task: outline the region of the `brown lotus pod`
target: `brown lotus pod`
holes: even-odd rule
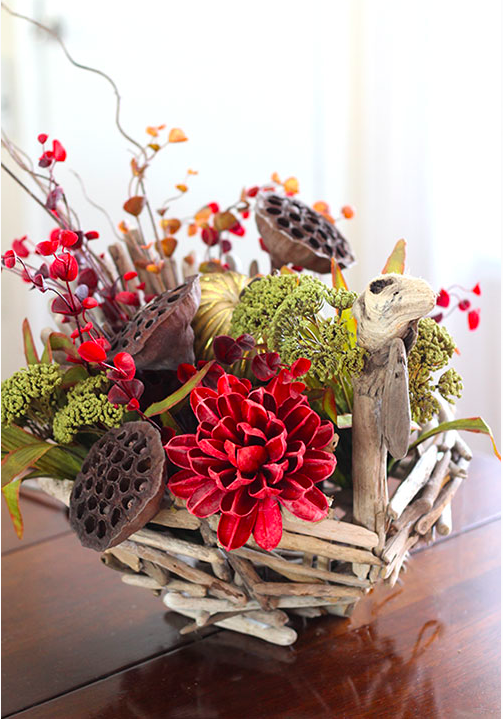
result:
[[[147,422],[140,421],[127,423],[120,427],[109,430],[92,446],[75,480],[70,499],[69,512],[70,523],[82,545],[100,552],[119,544],[150,521],[159,510],[166,486],[166,459],[159,432]]]
[[[198,308],[200,299],[200,286],[198,276],[193,274],[184,284],[160,294],[139,310],[114,338],[109,355],[111,359],[119,352],[127,352],[133,356],[137,369],[163,369],[176,370],[180,363],[194,363],[194,335],[191,325],[192,320]]]
[[[349,244],[333,224],[326,220],[324,216],[299,200],[280,196],[273,193],[259,193],[255,210],[256,225],[271,256],[273,267],[278,269],[288,263],[321,273],[331,272],[331,259],[334,258],[342,269],[352,265],[355,259]]]

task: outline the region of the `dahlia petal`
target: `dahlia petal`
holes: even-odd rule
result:
[[[238,422],[242,420],[242,413],[241,406],[243,402],[243,398],[238,392],[231,392],[231,393],[219,396],[217,402],[218,411],[221,417],[231,417]]]
[[[285,425],[288,431],[288,441],[302,440],[307,447],[311,443],[312,439],[320,427],[321,421],[318,415],[306,405],[301,405],[291,412],[285,421]]]
[[[268,457],[265,447],[254,445],[256,446],[250,446],[242,447],[237,450],[237,466],[240,472],[251,475],[256,475],[259,469],[267,459]]]
[[[197,418],[200,423],[204,422],[212,425],[213,426],[219,422],[220,418],[217,405],[217,399],[214,397],[209,397],[205,400],[201,400],[197,405],[194,411]]]
[[[306,447],[304,443],[300,441],[296,441],[287,443],[287,451],[285,454],[285,459],[288,459],[289,465],[289,473],[295,473],[302,468],[304,460],[304,456],[306,449]]]
[[[207,422],[202,422],[198,427],[196,434],[196,441],[198,445],[201,439],[206,439],[212,436],[213,425]]]
[[[227,455],[224,448],[224,442],[218,440],[212,439],[202,439],[199,443],[199,448],[205,453],[211,456],[221,460],[227,460]]]
[[[280,426],[280,431],[276,436],[272,436],[270,431],[267,432],[267,436],[271,438],[266,442],[265,446],[270,462],[276,462],[283,457],[287,449],[286,434],[286,429]]]
[[[217,472],[212,469],[214,468],[209,469],[209,474],[212,479],[214,479],[218,487],[226,491],[226,492],[235,490],[242,486],[247,485],[253,482],[253,478],[248,478],[244,477],[233,467],[228,467],[225,469]]]
[[[308,521],[318,521],[326,517],[328,513],[328,505],[327,498],[318,488],[314,486],[298,499],[294,500],[284,499],[280,494],[279,500],[290,512],[299,518]]]
[[[322,450],[308,449],[304,456],[303,471],[316,483],[330,477],[334,470],[336,465],[336,459],[334,455]]]
[[[212,438],[224,442],[229,440],[235,443],[240,442],[240,438],[235,420],[229,416],[225,416],[213,429],[211,434]]]
[[[249,495],[248,491],[248,487],[244,486],[233,491],[227,492],[223,497],[221,501],[220,508],[222,512],[236,516],[244,517],[248,515],[255,510],[257,504],[257,500]]]
[[[311,448],[316,449],[322,449],[328,445],[332,440],[334,436],[334,427],[333,423],[329,420],[322,420],[322,421],[318,430],[314,436],[311,442]]]
[[[282,536],[282,518],[280,509],[277,500],[271,497],[268,497],[260,502],[258,507],[256,520],[253,530],[253,534],[254,538],[261,548],[269,552],[276,547],[280,541]]]
[[[183,470],[178,472],[177,472],[170,477],[168,484],[170,491],[176,496],[185,499],[189,498],[194,492],[198,488],[208,480],[204,476],[196,475],[192,470]]]
[[[194,413],[196,413],[196,409],[200,402],[209,397],[217,397],[217,393],[213,390],[209,388],[200,386],[192,390],[190,397],[190,401],[191,407]]]
[[[281,490],[281,497],[290,500],[297,499],[314,486],[313,481],[307,476],[299,473],[294,475],[288,475],[284,477],[280,484]]]
[[[282,382],[279,377],[274,377],[266,387],[266,391],[273,395],[276,401],[278,408],[282,405],[282,403],[291,397],[297,397],[302,393],[305,388],[305,384],[301,382]]]
[[[217,389],[218,395],[224,395],[232,392],[236,392],[244,397],[248,396],[251,386],[250,380],[239,379],[233,375],[227,374],[223,374],[218,378]]]
[[[288,461],[286,460],[280,463],[274,463],[266,464],[261,467],[261,472],[269,485],[273,485],[278,483],[283,477],[285,472],[288,468]]]
[[[289,398],[283,403],[279,409],[277,414],[279,419],[284,423],[289,414],[297,407],[300,405],[308,405],[307,399],[304,394],[298,396]]]
[[[256,508],[252,513],[244,517],[238,517],[223,513],[219,521],[217,535],[219,541],[223,548],[229,551],[243,546],[248,540],[251,534],[255,522],[256,514]]]
[[[203,452],[199,449],[193,449],[188,452],[191,469],[197,474],[209,478],[213,475],[209,475],[210,469],[215,473],[218,473],[224,470],[229,464],[220,460]]]
[[[191,466],[189,461],[188,454],[189,450],[197,447],[196,436],[191,434],[174,436],[168,443],[165,448],[167,454],[170,461],[177,466],[187,469]]]
[[[243,419],[252,426],[260,429],[264,431],[268,423],[268,419],[267,410],[261,405],[248,399],[243,401],[242,402]]]
[[[277,404],[272,394],[266,391],[265,387],[261,387],[254,390],[249,394],[248,399],[259,404],[263,406],[266,410],[275,414],[277,410]]]
[[[250,496],[258,499],[262,499],[280,494],[281,490],[279,487],[270,486],[262,472],[261,472],[253,482],[253,483],[248,486],[248,492]]]
[[[242,435],[242,439],[240,443],[244,445],[259,444],[265,445],[267,438],[263,431],[245,422],[240,422],[237,426],[237,428]]]
[[[225,493],[215,485],[213,481],[209,480],[204,482],[192,495],[187,502],[187,510],[196,516],[201,517],[207,517],[219,511],[221,500]]]
[[[231,464],[235,467],[237,467],[237,460],[236,456],[239,445],[234,443],[227,439],[224,443],[224,448],[228,459]]]

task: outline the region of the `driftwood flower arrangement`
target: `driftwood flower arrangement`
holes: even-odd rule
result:
[[[2,257],[2,268],[15,273],[34,290],[49,298],[56,326],[43,331],[41,354],[26,319],[22,332],[27,365],[2,384],[2,491],[18,534],[23,535],[18,491],[23,480],[37,478],[41,488],[69,506],[70,523],[84,547],[97,551],[105,565],[121,573],[123,582],[159,594],[167,608],[188,618],[183,634],[213,624],[280,644],[293,644],[297,634],[288,624],[291,616],[350,615],[357,601],[380,580],[394,585],[411,547],[452,531],[451,501],[466,476],[472,453],[458,431],[491,432],[481,418],[455,419],[451,406],[463,387],[460,376],[448,365],[456,345],[441,322],[455,292],[435,292],[425,281],[404,274],[405,243],[399,240],[382,270],[359,295],[349,290],[342,272],[355,258],[338,225],[354,213],[347,205],[335,219],[324,201],[309,206],[297,199],[298,181],[273,175],[269,182],[242,190],[236,203],[224,209],[212,201],[182,221],[173,210],[174,199],[155,203],[144,192],[147,169],[164,147],[188,140],[180,128],[148,127],[146,142],[136,142],[117,125],[135,151],[127,194],[115,241],[104,254],[94,248],[99,233],[81,225],[57,177],[59,165],[68,159],[62,143],[41,133],[37,171],[6,136],[2,142],[12,161],[3,169],[34,197],[56,224],[49,237],[37,243],[23,236]],[[256,246],[270,255],[271,273],[260,274],[255,260],[247,273],[237,272],[240,240],[252,215],[262,236]],[[201,239],[202,258],[182,251],[184,233]],[[457,304],[475,330],[480,316],[465,296]],[[187,193],[191,171],[177,186],[177,197]]]

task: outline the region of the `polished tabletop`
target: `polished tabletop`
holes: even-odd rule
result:
[[[177,719],[346,718],[449,719],[500,716],[500,465],[494,458],[481,454],[472,461],[469,475],[453,501],[453,535],[414,552],[398,586],[378,588],[362,600],[350,620],[329,616],[294,623],[300,639],[291,647],[271,646],[260,640],[211,627],[201,632],[180,636],[178,631],[188,620],[166,611],[160,599],[144,589],[122,584],[119,574],[103,566],[95,552],[82,548],[69,528],[64,508],[34,490],[25,490],[21,503],[26,529],[21,543],[11,529],[7,513],[2,506],[3,599],[2,614],[2,715],[36,719]]]

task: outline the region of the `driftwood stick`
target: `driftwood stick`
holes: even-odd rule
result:
[[[406,479],[398,487],[390,501],[388,508],[388,515],[395,520],[399,518],[406,507],[428,480],[434,468],[438,454],[436,446],[431,446],[421,457]]]
[[[457,431],[456,436],[454,444],[454,448],[459,454],[464,459],[468,462],[473,458],[473,454],[470,448],[466,443],[461,437]]]
[[[378,545],[378,538],[376,533],[361,526],[342,521],[331,519],[325,519],[315,523],[307,522],[297,518],[293,515],[283,508],[282,512],[283,516],[283,528],[292,532],[343,543],[349,544],[368,549],[372,549]]]
[[[111,554],[115,556],[120,562],[126,565],[130,568],[137,573],[141,571],[141,560],[135,555],[131,553],[126,551],[119,546],[105,551],[104,555],[105,554]]]
[[[385,568],[383,578],[391,583],[393,576],[395,582],[401,567],[409,551],[419,540],[419,535],[415,534],[411,534],[401,548],[400,552],[395,557],[393,561]]]
[[[105,552],[100,555],[100,559],[105,566],[115,571],[134,576],[139,576],[134,570],[130,569],[130,567],[119,560],[113,555],[109,552]]]
[[[162,590],[163,586],[153,578],[149,576],[124,574],[122,577],[122,581],[126,584],[152,590]]]
[[[305,551],[315,554],[342,561],[353,562],[360,562],[372,564],[381,564],[380,559],[369,551],[341,545],[332,544],[316,538],[305,535],[303,536],[284,531],[278,547],[286,549]]]
[[[356,588],[339,586],[314,584],[294,583],[265,582],[255,586],[255,592],[263,594],[267,596],[282,596],[286,595],[299,596],[332,597],[340,598],[345,597],[360,597],[364,594],[363,590]]]
[[[293,576],[301,577],[308,582],[314,579],[324,580],[345,585],[365,588],[370,586],[368,581],[358,579],[352,575],[339,573],[305,566],[293,563],[268,553],[259,552],[245,547],[232,551],[233,555],[246,558],[255,563],[267,566],[281,574],[287,573]]]
[[[304,608],[291,609],[292,614],[306,618],[315,618],[326,614],[326,610],[321,607],[308,607]]]
[[[142,545],[130,540],[126,540],[121,545],[141,558],[146,559],[160,565],[169,571],[190,581],[200,584],[207,587],[209,592],[219,597],[224,597],[237,604],[245,604],[247,599],[245,594],[240,590],[229,583],[225,582],[189,565],[181,560],[170,555],[165,551],[159,551],[148,546]]]
[[[431,503],[420,497],[413,502],[406,508],[398,519],[393,522],[393,526],[399,531],[406,527],[411,527],[417,520],[431,509]]]
[[[219,557],[218,561],[211,562],[211,564],[214,574],[220,579],[231,582],[232,576],[231,570],[228,563],[225,559],[223,555],[221,555],[219,550],[216,550]],[[216,543],[210,528],[209,527],[206,520],[201,520],[200,531],[205,545],[213,549]]]
[[[123,290],[126,290],[126,284],[123,278],[126,273],[133,270],[133,266],[121,243],[114,243],[108,247],[109,254],[112,259],[120,278],[120,283]]]
[[[467,477],[468,473],[469,460],[467,460],[460,456],[456,462],[450,462],[449,467],[449,473],[451,477],[458,476],[465,478]]]
[[[172,554],[179,554],[190,557],[213,564],[224,564],[225,560],[217,548],[211,548],[197,544],[167,536],[158,532],[146,529],[142,529],[130,536],[129,539],[134,542],[166,551]]]
[[[170,580],[170,576],[168,571],[158,565],[151,562],[147,560],[142,560],[142,566],[143,570],[147,575],[153,579],[160,585],[164,587],[168,585]]]
[[[267,610],[272,608],[270,601],[261,595],[255,592],[255,586],[263,581],[259,576],[250,561],[234,554],[234,552],[228,552],[227,555],[229,562],[235,571],[241,578],[244,585],[251,597],[254,597],[259,603],[262,609]]]
[[[448,504],[444,509],[441,514],[434,527],[438,534],[442,536],[447,536],[451,533],[452,529],[452,513],[451,504]]]
[[[185,509],[180,509],[170,508],[168,509],[162,508],[158,513],[151,521],[151,523],[157,524],[168,527],[178,529],[178,528],[196,530],[200,527],[200,520]]]
[[[452,500],[462,481],[462,477],[455,477],[444,486],[439,495],[431,511],[416,522],[415,529],[419,534],[424,535],[430,530],[439,518],[445,508]]]
[[[427,511],[430,511],[438,495],[447,475],[451,454],[450,450],[447,450],[436,466],[431,476],[422,493],[421,497],[428,505]]]

